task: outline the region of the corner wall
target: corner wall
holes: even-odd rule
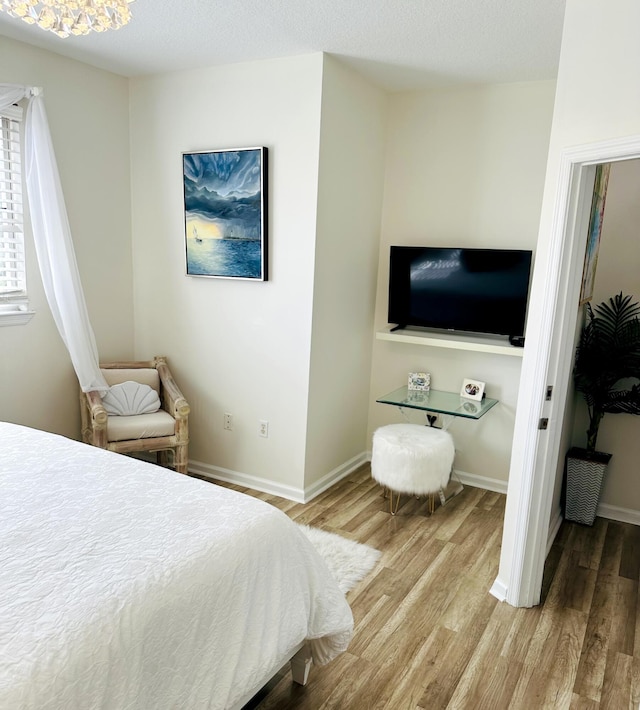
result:
[[[385,153],[387,96],[330,56],[325,55],[323,71],[317,233],[315,255],[308,423],[306,439],[305,489],[312,492],[326,478],[325,485],[332,480],[331,472],[340,472],[349,461],[353,466],[367,459],[367,422],[371,361],[371,335],[373,327]]]
[[[131,150],[136,342],[136,356],[146,358],[156,354],[166,354],[177,380],[192,407],[190,457],[194,471],[215,476],[226,476],[258,487],[266,480],[284,495],[299,496],[304,484],[304,474],[312,320],[323,57],[318,54],[132,79],[131,83]],[[182,151],[264,146],[269,150],[268,196],[269,281],[263,282],[185,276]],[[269,420],[269,438],[258,437],[258,420]],[[233,414],[233,431],[223,430],[224,412]]]
[[[613,139],[640,135],[640,84],[637,79],[640,62],[640,44],[637,40],[637,29],[640,24],[640,4],[633,0],[567,0],[566,5],[562,45],[537,248],[537,259],[531,291],[529,322],[543,325],[546,299],[545,277],[549,264],[554,217],[558,192],[558,178],[562,151],[570,147],[592,144]],[[510,477],[499,576],[502,585],[506,585],[513,572],[514,553],[520,555],[521,550],[514,550],[514,543],[523,519],[523,476],[524,458],[514,446]],[[534,382],[538,364],[535,350],[530,350],[531,355],[523,360],[522,383]],[[523,429],[528,424],[529,412],[523,412],[516,422],[516,434],[527,435]],[[532,339],[534,344],[541,339],[538,329]],[[557,475],[561,476],[563,468],[558,460]]]
[[[71,228],[78,267],[100,356],[103,360],[119,358],[128,359],[133,355],[132,271],[131,258],[128,97],[128,80],[47,51],[0,36],[0,64],[3,82],[43,87],[45,104]],[[66,349],[54,323],[42,286],[27,214],[25,214],[25,234],[28,288],[31,302],[36,314],[27,325],[0,327],[0,419],[30,426],[76,438],[81,436],[77,380]]]
[[[387,326],[389,248],[391,244],[535,249],[555,88],[555,82],[534,82],[426,92],[409,92],[391,96],[375,324],[379,331]],[[427,347],[396,342],[374,341],[369,418],[369,438],[378,426],[404,420],[396,408],[375,403],[376,398],[405,384],[410,370],[431,372],[433,388],[458,392],[464,377],[486,381],[486,395],[500,399],[500,404],[479,421],[456,420],[451,429],[457,446],[455,469],[486,479],[483,484],[506,491],[521,363],[520,358]],[[411,412],[411,421],[425,423],[424,415]]]

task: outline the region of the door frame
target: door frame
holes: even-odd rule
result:
[[[542,270],[532,289],[514,432],[499,574],[490,592],[498,598],[518,607],[534,606],[540,602],[544,564],[557,527],[552,525],[551,514],[556,479],[561,466],[560,438],[572,369],[576,330],[579,313],[578,305],[596,164],[640,158],[640,134],[617,139],[568,148],[561,152],[556,197],[549,241],[536,256],[536,270]],[[540,418],[549,419],[546,431],[539,428]],[[548,386],[554,387],[550,402],[546,398]]]

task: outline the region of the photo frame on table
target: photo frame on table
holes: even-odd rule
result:
[[[421,391],[425,392],[430,390],[430,383],[431,377],[429,373],[419,372],[410,372],[408,376],[408,391]]]
[[[461,390],[460,396],[472,400],[481,401],[484,395],[485,383],[483,382],[477,381],[470,379],[464,379]]]
[[[186,271],[187,276],[197,276],[264,281],[268,279],[267,200],[267,149],[263,147],[186,152],[182,153]]]

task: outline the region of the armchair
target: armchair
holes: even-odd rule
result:
[[[169,465],[168,452],[173,451],[173,466],[177,472],[186,474],[188,462],[188,418],[190,407],[174,380],[164,357],[156,357],[151,361],[144,361],[100,364],[107,383],[111,386],[131,381],[150,386],[159,395],[160,409],[152,413],[118,416],[110,415],[105,408],[101,395],[98,391],[80,392],[82,426],[82,438],[85,443],[119,453],[127,453],[147,451],[156,453],[158,464]]]

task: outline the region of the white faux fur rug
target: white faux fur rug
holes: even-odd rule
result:
[[[299,524],[298,526],[323,558],[337,582],[340,589],[345,593],[350,590],[371,571],[380,557],[382,553],[371,547],[325,531],[305,525]]]

